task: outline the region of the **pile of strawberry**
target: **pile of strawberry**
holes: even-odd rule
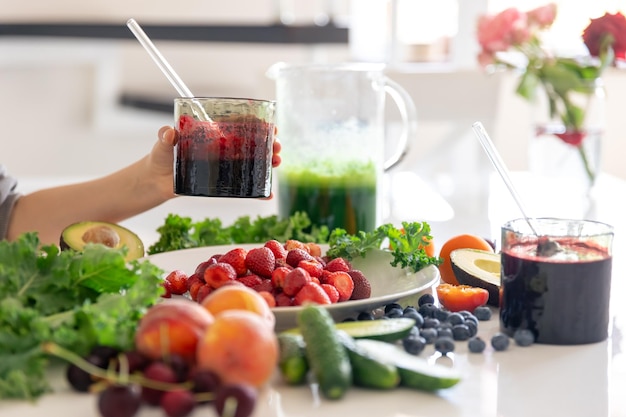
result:
[[[298,306],[310,302],[321,304],[329,304],[351,300],[365,299],[371,296],[371,288],[369,282],[362,272],[351,267],[350,262],[342,258],[329,259],[321,254],[321,249],[318,244],[289,240],[284,244],[274,240],[269,240],[261,247],[251,249],[235,248],[223,254],[216,254],[197,265],[194,273],[188,276],[182,271],[176,270],[169,273],[164,282],[166,292],[164,297],[189,293],[190,299],[200,302],[215,289],[225,285],[244,285],[253,289],[263,296],[271,307]]]

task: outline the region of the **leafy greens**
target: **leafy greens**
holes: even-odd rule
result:
[[[107,345],[123,349],[131,349],[137,323],[148,307],[154,304],[162,293],[161,278],[163,271],[149,262],[134,261],[127,263],[124,259],[126,249],[114,250],[101,245],[88,245],[82,252],[61,251],[54,245],[40,247],[40,242],[36,233],[26,233],[13,242],[0,241],[0,398],[34,399],[51,390],[45,374],[50,360],[41,350],[42,342],[53,342],[83,356],[95,345]]]
[[[342,229],[334,229],[329,238],[329,249],[326,254],[331,258],[342,257],[350,260],[360,257],[365,257],[368,251],[374,249],[381,249],[385,243],[391,250],[393,257],[392,266],[400,266],[416,272],[429,265],[441,265],[441,259],[437,257],[431,257],[425,252],[425,247],[432,238],[429,224],[425,222],[402,222],[402,228],[398,229],[391,224],[383,224],[370,233],[361,231],[352,236]]]
[[[329,235],[329,227],[313,225],[307,214],[303,212],[298,212],[283,220],[276,215],[263,217],[258,215],[254,220],[247,216],[241,216],[230,226],[224,226],[219,218],[208,218],[195,222],[189,217],[185,217],[173,214],[168,215],[164,224],[157,229],[160,235],[158,241],[148,248],[148,253],[152,254],[183,249],[206,246],[251,243],[262,243],[272,239],[282,242],[292,239],[307,242],[326,243]]]

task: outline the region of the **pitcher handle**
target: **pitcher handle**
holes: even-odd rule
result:
[[[403,160],[409,149],[409,138],[414,137],[417,131],[417,113],[415,105],[409,93],[401,85],[385,76],[385,90],[392,98],[398,107],[403,123],[403,130],[398,143],[396,150],[392,156],[386,160],[383,167],[386,172]]]

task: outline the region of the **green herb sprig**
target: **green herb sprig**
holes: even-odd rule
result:
[[[391,224],[383,224],[370,233],[361,231],[352,236],[342,229],[336,229],[331,232],[327,254],[331,258],[342,257],[350,260],[360,257],[365,257],[368,251],[375,249],[383,249],[384,245],[392,252],[393,258],[391,265],[409,269],[416,272],[429,265],[439,265],[443,261],[438,257],[432,257],[427,254],[424,248],[432,238],[429,224],[425,222],[402,222],[402,228],[398,229]]]

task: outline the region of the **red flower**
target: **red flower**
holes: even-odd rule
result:
[[[534,24],[541,28],[545,28],[550,27],[553,23],[556,17],[557,9],[557,5],[554,3],[550,3],[546,5],[536,8],[527,12],[527,15],[529,24]]]
[[[477,31],[478,35],[478,40],[484,52],[491,53],[505,51],[514,45],[518,45],[527,41],[530,36],[527,25],[526,14],[514,8],[509,8],[493,16],[483,16],[479,19]]]
[[[589,51],[592,56],[599,57],[606,46],[611,46],[617,59],[626,59],[626,17],[620,12],[613,14],[605,13],[601,18],[592,19],[583,33],[583,40]],[[608,42],[604,39],[609,36]]]

